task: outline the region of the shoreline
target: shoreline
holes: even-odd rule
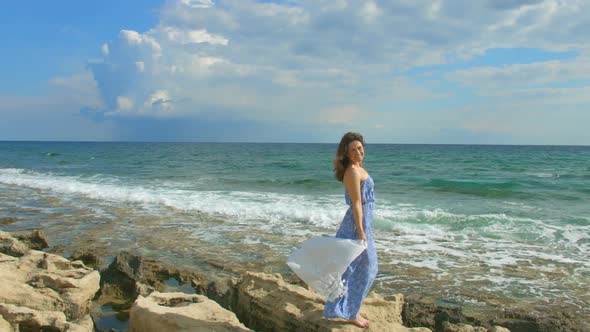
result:
[[[112,247],[101,239],[113,237],[115,230],[112,225],[95,225],[81,236],[74,239],[61,238],[68,244],[53,246],[47,252],[56,253],[68,258],[77,253],[92,251],[103,263],[103,268],[107,267],[122,250],[150,260],[157,260],[164,264],[186,268],[206,274],[213,278],[224,274],[226,278],[229,271],[235,271],[234,275],[251,271],[274,274],[279,272],[286,281],[296,284],[297,281],[284,262],[287,257],[279,257],[275,254],[269,254],[268,248],[260,245],[254,245],[250,248],[244,248],[240,254],[253,255],[260,258],[258,262],[234,260],[223,260],[219,257],[202,251],[187,251],[187,248],[178,248],[181,243],[177,240],[188,236],[182,231],[176,231],[164,237],[158,234],[144,234],[134,241],[141,242],[143,246]],[[435,312],[442,310],[458,311],[470,319],[480,322],[485,322],[504,315],[536,320],[540,317],[547,317],[551,320],[573,322],[575,326],[583,323],[583,311],[563,302],[554,300],[549,307],[542,301],[534,302],[487,293],[475,293],[465,288],[448,288],[434,280],[426,280],[429,276],[426,272],[423,276],[419,270],[413,269],[414,279],[405,280],[412,288],[397,287],[418,311],[423,310]],[[424,326],[432,325],[432,319],[421,319],[408,316],[408,323]],[[397,293],[392,289],[380,288],[374,285],[373,290],[386,297]],[[10,221],[17,222],[16,217],[10,220],[3,218],[5,226]],[[50,238],[58,236],[53,229]],[[186,256],[193,257],[187,264]],[[428,289],[421,290],[422,285],[426,285]],[[150,222],[146,220],[143,225],[148,226]],[[473,303],[474,298],[482,299]],[[589,330],[589,326],[579,331]],[[209,248],[205,242],[203,248]],[[557,323],[558,327],[563,323]]]
[[[67,256],[73,252],[86,248],[99,252],[101,257],[115,257],[122,249],[138,255],[189,267],[195,266],[212,272],[211,264],[231,264],[247,270],[269,273],[280,273],[285,276],[291,273],[285,263],[290,248],[295,248],[301,238],[260,233],[264,241],[245,244],[241,240],[253,235],[252,231],[245,229],[225,230],[220,233],[221,238],[209,241],[201,236],[167,221],[156,215],[139,217],[129,214],[128,210],[113,209],[112,213],[119,215],[113,222],[96,222],[93,215],[87,220],[76,211],[70,215],[39,216],[38,221],[21,223],[19,218],[0,218],[0,226],[7,231],[25,231],[35,228],[45,229],[54,246],[53,251]],[[504,306],[508,305],[518,308],[541,307],[541,313],[564,309],[570,312],[588,311],[588,306],[584,306],[584,293],[572,303],[555,291],[551,299],[518,294],[511,296],[505,292],[489,290],[490,281],[495,277],[484,272],[497,267],[483,265],[471,266],[466,264],[464,272],[479,279],[463,280],[451,270],[441,277],[428,267],[419,267],[402,260],[395,264],[379,265],[380,272],[372,289],[388,295],[400,292],[410,295],[438,294],[432,301],[454,306],[464,303],[473,307]],[[221,220],[196,213],[197,223],[205,225],[199,228],[199,232],[209,232],[212,228],[235,227]],[[545,274],[537,275],[524,260],[521,265],[504,267],[506,274],[535,279]],[[279,250],[263,242],[279,243]],[[378,248],[380,261],[387,259]],[[194,218],[196,214],[192,214],[180,218]],[[28,216],[25,220],[35,220],[35,216]],[[72,234],[73,228],[78,233]],[[570,268],[564,264],[563,269]]]
[[[84,262],[85,265],[94,267],[92,271],[98,271],[101,277],[99,295],[95,297],[92,305],[94,324],[98,327],[106,315],[98,311],[109,306],[114,309],[112,314],[124,318],[126,310],[135,302],[139,295],[146,295],[154,291],[165,292],[178,291],[188,294],[203,294],[223,307],[237,313],[238,317],[243,305],[234,303],[238,285],[246,279],[253,283],[260,283],[269,287],[267,291],[274,294],[293,291],[306,293],[304,297],[318,298],[302,286],[296,277],[283,276],[249,271],[238,265],[231,265],[212,262],[208,263],[213,273],[207,273],[197,267],[186,268],[155,259],[139,256],[123,251],[113,259],[96,254],[89,248],[82,250],[78,247],[69,258],[73,261]],[[470,324],[491,330],[495,325],[509,327],[514,331],[523,331],[528,328],[535,327],[544,331],[585,331],[583,324],[562,312],[540,313],[533,310],[513,310],[503,307],[502,316],[480,316],[476,313],[460,306],[432,302],[428,297],[420,294],[398,295],[392,296],[372,295],[384,299],[398,297],[404,300],[397,299],[395,305],[400,306],[400,324],[410,327],[427,327],[436,331],[440,330],[445,322],[449,324]],[[263,327],[261,331],[270,328],[258,318],[247,325]],[[53,251],[59,251],[67,248],[47,246],[43,249],[47,254]],[[34,231],[42,237],[46,237],[42,231]],[[119,320],[119,327],[124,326],[124,321]],[[117,327],[101,326],[106,330]],[[278,321],[272,324],[284,324]],[[2,232],[5,238],[7,233]]]

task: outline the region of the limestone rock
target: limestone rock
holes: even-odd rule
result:
[[[92,319],[90,314],[89,314],[73,322],[77,325],[80,326],[82,332],[83,331],[94,331],[94,322]]]
[[[16,239],[9,233],[0,231],[0,253],[16,257],[22,257],[30,250],[29,247],[17,239]]]
[[[63,312],[55,311],[41,311],[32,309],[25,307],[0,303],[0,315],[10,323],[12,329],[18,331],[57,331],[80,332],[93,332],[93,325],[79,325],[73,322],[68,322]]]
[[[148,332],[173,331],[177,332],[190,331],[251,331],[239,322],[234,313],[224,309],[220,305],[204,296],[195,294],[175,293],[164,293],[154,292],[147,297],[139,296],[132,307],[130,315],[130,332]]]
[[[29,234],[17,234],[16,237],[19,241],[23,242],[26,245],[31,249],[37,250],[41,250],[49,247],[48,240],[45,234],[42,230],[34,230]]]
[[[317,294],[303,287],[286,283],[279,274],[271,275],[260,273],[247,272],[235,286],[234,301],[231,305],[232,309],[246,326],[258,331],[357,331],[357,327],[342,320],[323,318],[324,299]],[[403,305],[403,297],[399,295],[385,298],[372,293],[363,304],[360,314],[370,320],[370,326],[364,331],[431,331],[426,328],[407,328],[401,325],[401,312]]]
[[[0,315],[0,331],[11,332],[15,331],[14,330],[9,322],[7,321]]]
[[[60,256],[50,254],[35,250],[28,250],[21,256],[17,257],[0,253],[0,299],[1,315],[13,326],[29,326],[33,329],[45,326],[53,326],[60,329],[68,327],[69,331],[87,331],[88,317],[90,302],[99,288],[99,273],[86,267],[81,261],[72,262]],[[0,238],[17,246],[25,245],[7,233],[0,232]],[[78,326],[78,321],[85,322]]]
[[[455,324],[453,324],[447,321],[442,324],[443,330],[443,332],[487,332],[487,329],[483,327],[477,326],[476,327],[466,324],[461,323]]]

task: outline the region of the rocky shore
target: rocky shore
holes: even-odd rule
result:
[[[161,262],[122,252],[109,261],[90,252],[77,252],[67,258],[44,251],[49,245],[42,231],[34,231],[25,235],[0,232],[0,331],[178,331],[355,331],[360,329],[343,321],[322,318],[323,299],[305,287],[296,277],[246,271],[213,263],[219,273],[204,274],[197,271],[177,268]],[[384,297],[372,292],[364,303],[360,313],[372,322],[367,331],[478,331],[482,332],[527,331],[583,331],[565,317],[538,317],[530,312],[506,311],[504,315],[484,318],[466,314],[458,307],[447,307],[434,304],[421,297],[404,298],[402,294]],[[108,325],[108,320],[120,322],[118,326]]]

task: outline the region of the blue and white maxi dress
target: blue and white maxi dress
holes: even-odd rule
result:
[[[362,302],[367,295],[377,274],[378,266],[376,249],[372,233],[372,226],[374,206],[374,184],[373,180],[370,176],[361,182],[361,195],[363,211],[363,227],[366,234],[367,242],[367,249],[360,254],[348,267],[342,277],[345,285],[345,294],[334,301],[327,301],[324,310],[324,316],[327,318],[335,318],[356,319]],[[345,190],[345,200],[349,207],[344,217],[340,227],[336,234],[336,238],[351,239],[358,239],[353,213],[351,198],[347,190]]]

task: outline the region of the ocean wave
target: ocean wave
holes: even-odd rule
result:
[[[0,174],[8,174],[6,175],[15,174],[22,174],[26,172],[27,171],[23,169],[11,168],[3,168],[5,169],[0,169]]]
[[[422,225],[429,224],[453,228],[458,231],[457,227],[462,225],[466,228],[480,228],[495,224],[513,224],[525,222],[536,222],[536,219],[514,216],[504,213],[468,214],[454,213],[446,211],[442,208],[425,209],[417,206],[398,204],[396,205],[385,205],[376,210],[376,217],[394,222],[403,221]]]
[[[191,212],[201,212],[235,222],[255,224],[262,228],[288,233],[295,229],[314,228],[318,232],[332,232],[337,228],[347,208],[341,195],[303,195],[266,192],[226,191],[198,191],[171,181],[156,181],[141,185],[124,183],[123,179],[101,175],[85,177],[58,175],[14,168],[0,169],[0,183],[56,193],[82,205],[85,198],[106,201],[114,206],[132,203],[148,210],[167,208]],[[432,245],[439,243],[468,243],[474,241],[501,241],[517,246],[521,243],[554,243],[571,248],[575,247],[577,251],[587,252],[586,243],[590,238],[590,234],[584,230],[584,225],[554,225],[542,220],[503,213],[469,214],[456,213],[440,208],[426,208],[410,204],[392,204],[384,201],[376,208],[374,227],[378,232],[393,232],[399,241]],[[446,254],[454,256],[461,255],[459,251],[449,252],[447,247]]]
[[[58,175],[14,168],[0,169],[0,183],[50,191],[76,199],[81,197],[112,202],[114,206],[123,203],[135,203],[146,209],[154,209],[166,207],[184,211],[198,211],[230,220],[243,221],[254,221],[286,231],[291,227],[315,227],[335,229],[342,219],[347,207],[344,203],[341,195],[316,195],[268,192],[254,192],[230,190],[199,191],[193,188],[200,186],[198,181],[191,186],[167,180],[138,184],[125,183],[121,178],[98,175],[87,177]],[[421,237],[430,241],[449,241],[476,236],[481,239],[506,239],[517,242],[535,240],[580,245],[586,241],[590,235],[581,228],[585,223],[579,226],[563,226],[555,225],[530,217],[517,216],[504,213],[466,214],[448,211],[442,208],[426,208],[409,204],[391,204],[384,200],[378,204],[375,213],[374,228],[379,231],[390,231],[403,236],[417,238]],[[209,176],[204,182],[213,181]]]
[[[241,220],[251,220],[266,221],[273,223],[297,222],[320,227],[333,227],[339,223],[347,207],[340,196],[334,197],[327,196],[315,197],[304,195],[284,194],[265,192],[225,191],[202,191],[188,190],[182,187],[174,188],[169,181],[163,186],[159,183],[154,183],[147,186],[125,184],[120,179],[95,175],[90,178],[71,176],[55,175],[20,169],[0,169],[0,183],[28,187],[68,195],[80,196],[95,199],[110,201],[117,203],[124,202],[136,203],[148,208],[152,206],[164,206],[185,211],[195,211],[204,212],[212,215],[229,217]]]
[[[375,229],[396,234],[398,238],[405,241],[452,242],[468,242],[474,239],[478,241],[503,241],[511,244],[518,245],[522,243],[555,244],[568,250],[587,252],[587,244],[590,240],[590,233],[584,223],[574,224],[567,224],[560,221],[538,219],[531,216],[520,216],[502,213],[465,214],[448,212],[441,208],[425,209],[418,206],[403,204],[396,205],[383,205],[375,210]]]

